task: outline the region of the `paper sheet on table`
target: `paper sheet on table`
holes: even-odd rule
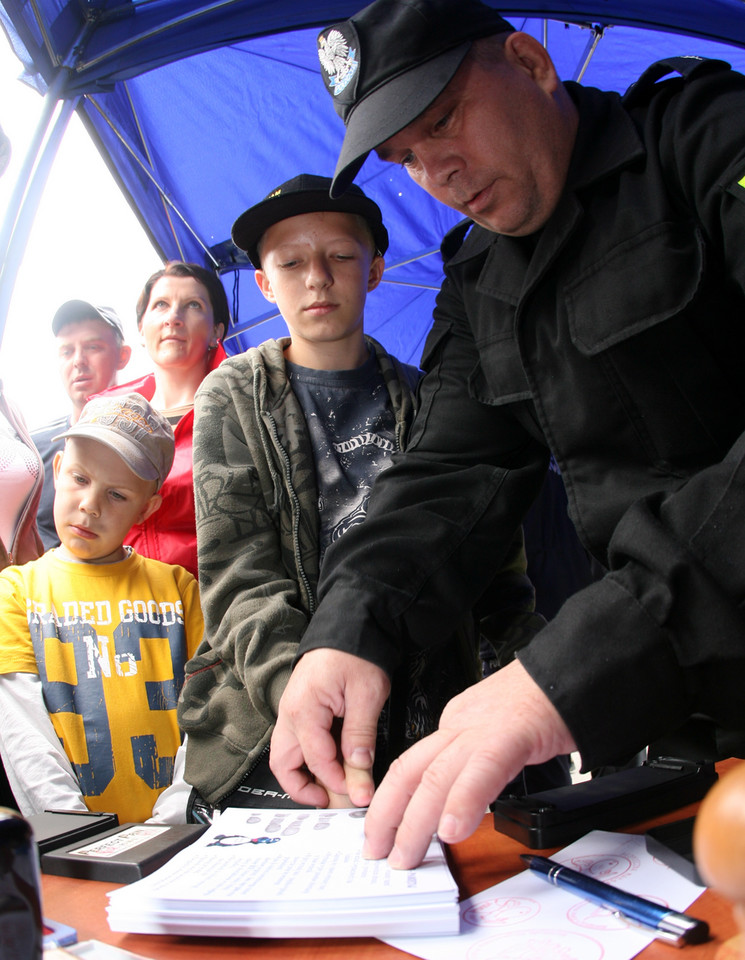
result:
[[[408,937],[386,938],[384,942],[425,960],[610,960],[629,960],[654,940],[654,933],[633,925],[609,911],[548,883],[527,870],[461,903],[461,931],[459,935],[433,938]],[[647,853],[644,836],[602,831],[594,831],[551,857],[557,861],[628,891],[682,912],[706,889],[691,882]]]

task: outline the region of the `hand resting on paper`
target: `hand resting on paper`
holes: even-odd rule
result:
[[[354,806],[368,806],[374,790],[372,772],[379,714],[389,694],[390,682],[385,672],[374,664],[348,653],[327,648],[318,648],[305,653],[295,667],[280,702],[278,717],[271,743],[270,767],[283,787],[296,802],[321,807],[327,806],[331,794],[346,794]],[[340,763],[337,718],[343,718],[340,737],[342,759]]]
[[[434,831],[445,843],[465,840],[479,825],[487,806],[526,764],[536,764],[577,748],[559,713],[517,660],[452,699],[443,712],[438,731],[413,746],[394,762],[374,796],[371,771],[377,719],[388,692],[388,678],[378,667],[350,654],[325,648],[307,652],[297,665],[283,696],[272,741],[271,766],[280,783],[296,801],[325,807],[328,797],[313,775],[335,793],[347,793],[355,805],[367,806],[365,855],[373,860],[388,856],[391,867],[410,868],[421,862]],[[339,763],[337,743],[332,733],[335,717],[344,717],[341,738],[344,767]]]
[[[435,831],[443,842],[453,843],[465,840],[478,826],[488,805],[526,764],[534,764],[577,749],[559,713],[517,660],[452,699],[443,712],[438,731],[411,747],[394,762],[376,792],[366,817],[365,856],[375,860],[389,855],[389,865],[398,868],[412,868],[420,863]]]

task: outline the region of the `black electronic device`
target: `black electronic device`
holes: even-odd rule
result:
[[[35,842],[41,855],[70,843],[83,841],[119,825],[117,814],[89,811],[75,811],[47,810],[27,818],[32,828]]]
[[[567,786],[543,791],[525,796],[502,796],[491,805],[495,829],[520,841],[529,848],[544,849],[570,843],[594,829],[614,830],[674,810],[701,799],[718,778],[712,762],[696,762],[674,758],[661,757],[641,765]]]
[[[42,855],[41,868],[44,873],[84,879],[97,880],[124,884],[143,878],[165,864],[172,856],[192,843],[207,829],[206,825],[191,824],[169,825],[150,823],[127,823],[115,827],[87,840],[70,843]]]

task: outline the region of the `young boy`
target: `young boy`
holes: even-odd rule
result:
[[[66,446],[54,457],[54,517],[61,545],[24,566],[9,567],[0,574],[0,619],[4,627],[0,644],[0,749],[12,789],[22,814],[29,815],[49,808],[114,812],[122,823],[148,820],[159,795],[171,782],[180,736],[175,713],[186,661],[201,641],[203,626],[197,582],[185,569],[139,556],[122,542],[133,523],[141,522],[160,507],[159,489],[173,464],[174,442],[171,425],[137,393],[89,400],[75,425],[62,434]]]
[[[277,304],[291,336],[266,342],[224,362],[201,384],[195,402],[194,469],[200,583],[206,629],[198,654],[188,665],[178,715],[186,740],[186,780],[197,788],[195,816],[210,817],[209,807],[291,805],[268,768],[269,740],[299,642],[315,608],[319,571],[325,550],[365,517],[368,498],[376,476],[402,446],[414,412],[414,389],[420,373],[392,357],[363,331],[365,298],[381,281],[388,238],[378,207],[355,185],[339,199],[329,198],[329,178],[301,175],[283,184],[234,223],[232,237],[256,268],[256,281],[267,300]],[[387,714],[379,727],[378,766],[382,771],[403,748],[436,728],[440,711],[450,697],[478,678],[475,636],[464,632],[459,642],[405,659],[393,679]],[[522,555],[518,544],[516,578],[520,579]]]

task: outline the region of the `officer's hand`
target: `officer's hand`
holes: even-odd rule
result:
[[[355,806],[368,806],[373,794],[372,770],[379,714],[390,690],[390,681],[382,669],[367,661],[347,653],[327,648],[307,651],[296,666],[280,702],[278,718],[271,742],[270,766],[282,786],[296,802],[325,808],[329,799],[327,793],[346,794]],[[340,741],[343,763],[339,762],[335,719],[342,718]]]
[[[557,711],[517,660],[497,672],[454,698],[443,712],[438,731],[411,747],[392,766],[374,796],[365,820],[366,837],[364,855],[375,860],[389,855],[390,866],[410,869],[420,863],[435,831],[444,842],[453,843],[466,839],[479,825],[488,806],[525,765],[538,763],[576,749],[570,734]]]

